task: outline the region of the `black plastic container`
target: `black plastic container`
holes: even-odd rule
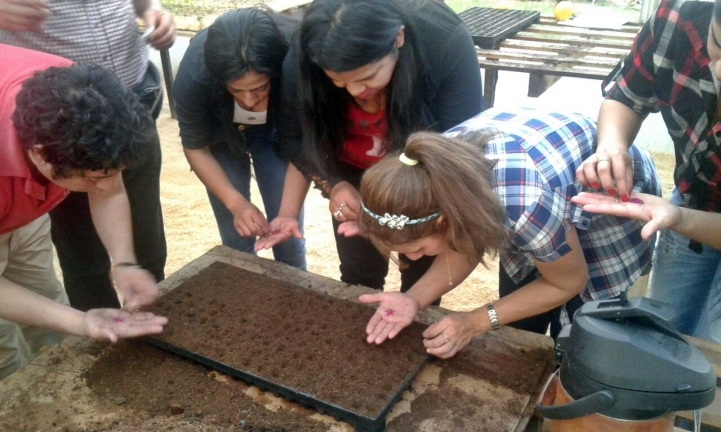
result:
[[[415,376],[429,360],[427,354],[414,371],[407,377],[383,407],[375,418],[371,418],[340,406],[329,403],[314,396],[273,382],[265,378],[222,363],[207,357],[179,347],[153,337],[146,337],[145,340],[150,344],[191,360],[227,375],[241,380],[256,387],[305,406],[312,407],[321,413],[329,415],[338,420],[346,422],[354,426],[355,432],[379,432],[385,430],[386,417],[394,405],[400,398],[403,391],[408,387]]]
[[[531,25],[540,21],[540,11],[516,10],[505,10],[489,8],[473,7],[458,14],[470,32],[474,42],[478,46],[485,49],[497,49],[500,43],[505,39],[530,26]]]

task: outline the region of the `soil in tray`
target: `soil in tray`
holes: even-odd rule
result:
[[[414,323],[392,340],[379,346],[366,344],[365,327],[374,312],[374,308],[333,297],[222,263],[215,262],[161,298],[154,308],[154,312],[167,316],[171,323],[158,338],[162,341],[271,382],[368,418],[376,418],[426,359],[421,334],[425,327]]]

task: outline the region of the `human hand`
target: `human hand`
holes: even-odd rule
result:
[[[358,219],[361,198],[358,190],[348,182],[343,181],[335,185],[330,192],[329,209],[336,220],[340,222],[354,221]]]
[[[367,294],[361,295],[358,300],[362,303],[380,303],[375,313],[371,318],[366,328],[367,336],[367,343],[371,343],[380,344],[387,339],[392,339],[404,328],[411,324],[418,313],[420,309],[419,303],[412,297],[399,292],[388,292],[390,293]]]
[[[596,189],[602,189],[611,195],[618,195],[619,199],[624,202],[628,200],[630,195],[633,183],[633,175],[631,159],[627,151],[603,147],[598,149],[596,153],[585,160],[582,164],[576,171],[577,180],[582,184],[588,187]]]
[[[135,312],[119,309],[91,309],[85,313],[81,322],[81,332],[84,336],[101,340],[108,340],[114,343],[119,339],[136,337],[151,334],[157,334],[162,332],[164,326],[168,323],[168,319],[164,317],[155,315],[149,312]]]
[[[118,294],[120,305],[125,309],[132,311],[151,304],[156,301],[159,295],[155,280],[152,274],[138,266],[129,266],[127,267],[115,267],[111,269],[111,276],[113,284]]]
[[[615,198],[600,193],[581,193],[570,200],[575,203],[583,206],[584,210],[594,213],[605,214],[634,219],[646,223],[641,232],[642,238],[647,239],[661,229],[671,228],[681,222],[683,215],[681,209],[662,198],[652,195],[640,193],[635,193],[632,197],[642,202],[636,202],[632,199],[628,202],[616,202]]]
[[[236,230],[241,237],[253,237],[266,235],[271,233],[271,229],[269,224],[262,212],[255,205],[242,198],[238,204],[233,207],[228,209],[233,215],[234,219],[234,226]]]
[[[423,333],[424,343],[427,353],[445,359],[452,357],[469,343],[473,337],[484,333],[476,325],[477,320],[474,317],[474,312],[456,312],[445,317],[441,320],[428,327]]]
[[[0,16],[3,16],[0,20],[0,29],[11,32],[26,31],[35,31],[40,30],[42,24],[51,14],[49,9],[47,0],[0,0]]]
[[[344,222],[339,225],[338,230],[338,234],[344,235],[346,237],[351,237],[359,235],[364,236],[363,232],[361,231],[357,221],[351,221],[349,222]]]
[[[143,13],[143,19],[147,29],[154,29],[148,38],[148,41],[155,49],[160,50],[168,49],[173,45],[175,37],[175,29],[173,15],[169,12],[156,6],[149,6]]]
[[[270,224],[270,233],[260,237],[256,241],[254,249],[256,252],[263,249],[269,249],[277,244],[283,243],[293,237],[300,239],[303,237],[297,219],[285,216],[277,216]]]

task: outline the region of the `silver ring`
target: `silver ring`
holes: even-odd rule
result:
[[[334,217],[337,219],[341,219],[343,216],[342,211],[346,204],[344,203],[339,206],[336,212],[333,213]]]
[[[445,343],[449,343],[450,342],[450,338],[444,333],[442,334],[445,339]]]
[[[595,156],[595,160],[596,164],[597,164],[603,161],[610,162],[608,158],[600,158],[597,156]]]

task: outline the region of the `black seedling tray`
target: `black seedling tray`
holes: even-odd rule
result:
[[[354,432],[380,432],[385,430],[386,417],[394,405],[400,398],[404,390],[408,387],[415,376],[428,361],[428,356],[426,355],[415,370],[408,376],[375,418],[371,418],[317,398],[313,396],[273,382],[255,374],[238,369],[220,362],[153,337],[143,338],[150,344],[191,360],[229,376],[239,379],[258,388],[302,405],[311,407],[323,414],[330,415],[336,419],[354,425]]]
[[[540,21],[540,11],[516,10],[505,10],[489,8],[474,7],[461,12],[459,15],[471,34],[475,45],[485,49],[497,49],[502,41],[508,37],[513,35],[535,23]]]

